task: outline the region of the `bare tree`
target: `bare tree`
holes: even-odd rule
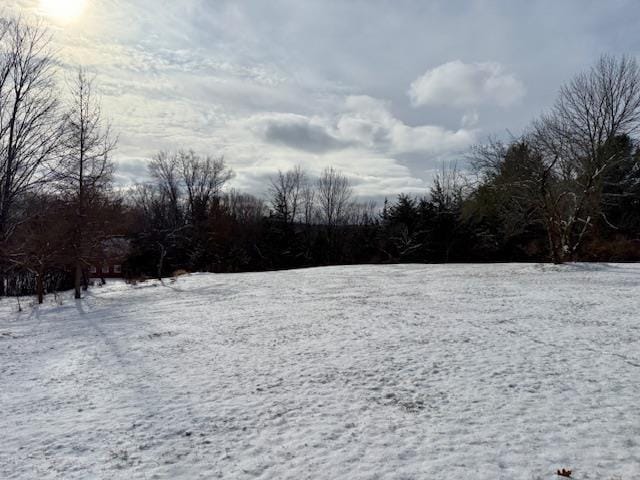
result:
[[[534,223],[542,226],[545,230],[552,260],[557,264],[574,257],[598,217],[604,217],[603,203],[604,187],[611,189],[615,176],[609,174],[622,166],[621,162],[630,162],[629,142],[621,140],[637,136],[640,128],[640,69],[634,59],[603,56],[588,72],[580,74],[560,89],[559,97],[550,112],[534,123],[529,133],[506,144],[492,140],[475,151],[473,164],[484,177],[484,184],[476,194],[484,194],[488,187],[501,199],[497,207],[503,229],[517,234],[527,225]],[[628,176],[618,175],[618,182],[628,181]],[[633,166],[627,166],[626,171],[633,172]]]
[[[184,195],[184,189],[182,185],[179,161],[177,154],[161,150],[149,163],[148,168],[152,181],[146,184],[138,185],[133,193],[133,202],[139,213],[139,224],[141,228],[142,240],[153,245],[158,250],[158,259],[156,263],[156,277],[162,281],[165,259],[170,250],[182,241],[183,236],[187,228]]]
[[[307,226],[311,225],[315,221],[316,213],[316,191],[313,184],[307,181],[305,184],[301,193],[301,219],[303,223]]]
[[[336,226],[344,222],[353,191],[348,178],[332,167],[328,167],[323,172],[317,182],[317,199],[320,221],[324,224],[331,230]]]
[[[57,270],[61,270],[68,257],[68,241],[69,227],[65,213],[67,207],[64,202],[52,195],[29,195],[26,207],[26,217],[17,227],[11,239],[11,249],[10,262],[16,271],[28,272],[35,277],[35,289],[39,305],[43,303],[45,291],[45,276]]]
[[[567,171],[573,175],[588,174],[599,168],[604,168],[614,159],[602,157],[601,147],[611,140],[622,133],[632,135],[637,133],[640,126],[640,69],[635,59],[626,56],[616,57],[605,55],[587,72],[581,73],[561,88],[560,94],[550,116],[546,118],[546,127],[552,130],[554,143],[563,155],[560,161],[569,163]]]
[[[180,169],[182,183],[186,190],[189,214],[192,223],[204,220],[214,199],[219,197],[222,187],[233,177],[233,173],[226,165],[223,157],[200,156],[191,150],[178,152],[177,156]]]
[[[180,169],[177,155],[163,151],[155,155],[148,166],[149,174],[153,180],[152,184],[147,185],[145,189],[140,192],[145,194],[145,198],[149,199],[154,196],[153,202],[161,206],[163,211],[162,214],[164,226],[169,226],[175,228],[180,227],[184,219],[182,187],[180,176]],[[151,204],[149,201],[142,204]]]
[[[144,240],[154,244],[158,250],[157,275],[160,280],[164,270],[165,258],[172,252],[180,248],[189,254],[191,266],[199,265],[206,252],[210,234],[210,213],[219,203],[223,186],[233,177],[233,171],[227,167],[223,157],[203,156],[191,151],[181,150],[177,152],[159,152],[149,164],[149,173],[153,180],[149,183],[138,187],[134,194],[134,202],[138,207],[145,225],[144,232]]]
[[[58,187],[74,207],[74,229],[71,241],[73,249],[73,259],[75,275],[75,298],[81,298],[81,288],[86,260],[99,245],[104,236],[105,232],[92,231],[92,224],[96,219],[98,208],[104,200],[105,193],[111,183],[114,166],[110,156],[116,145],[116,141],[111,133],[110,125],[103,119],[99,99],[96,93],[93,79],[81,67],[71,85],[71,105],[65,117],[64,154],[56,170]]]
[[[19,221],[19,212],[16,205],[20,198],[42,184],[46,177],[45,165],[57,151],[60,128],[54,78],[55,63],[50,50],[50,36],[41,23],[29,24],[20,18],[0,19],[0,261],[3,257],[2,250]],[[4,280],[0,275],[0,295],[4,288]]]
[[[362,202],[351,202],[347,208],[347,223],[351,225],[362,226],[369,226],[377,223],[380,215],[376,202],[372,200]]]
[[[307,186],[307,181],[306,176],[299,165],[294,168],[286,172],[279,171],[276,177],[271,179],[271,186],[269,190],[271,198],[271,206],[276,217],[280,219],[286,224],[293,224],[298,220],[302,209],[303,209],[304,191]]]
[[[530,140],[543,162],[538,181],[542,203],[542,215],[548,234],[553,260],[557,263],[575,255],[585,235],[593,225],[595,217],[602,214],[599,201],[605,176],[624,159],[623,152],[615,148],[617,137],[624,135],[635,137],[640,130],[640,68],[635,60],[625,56],[618,58],[605,55],[587,72],[578,75],[561,89],[559,97],[550,113],[534,124]]]
[[[185,246],[188,257],[188,268],[192,269],[208,263],[211,258],[210,240],[212,234],[208,220],[211,208],[219,199],[222,187],[232,178],[233,173],[226,165],[222,157],[200,156],[192,151],[186,152],[182,151],[178,153],[179,162],[181,170],[182,180],[186,193],[189,234],[186,238]]]
[[[430,189],[430,202],[434,209],[435,220],[435,228],[430,233],[432,240],[437,237],[445,261],[448,262],[456,241],[459,236],[459,230],[462,225],[460,221],[463,203],[470,190],[469,183],[465,177],[457,168],[456,163],[443,163],[441,171],[435,174]]]
[[[239,192],[232,188],[229,192],[222,197],[222,203],[227,213],[233,218],[241,224],[255,224],[265,217],[268,209],[263,200],[252,195]]]
[[[213,199],[219,197],[222,187],[233,177],[233,173],[226,165],[223,157],[201,156],[191,150],[187,151],[181,150],[175,153],[164,151],[158,153],[149,164],[149,172],[172,217],[172,222],[176,225],[184,221],[204,218],[210,206]]]
[[[458,209],[470,188],[467,180],[458,169],[456,163],[448,164],[443,163],[441,171],[435,174],[433,178],[430,193],[431,200],[438,211],[452,211]]]
[[[158,255],[156,265],[156,277],[162,281],[165,259],[170,249],[180,241],[186,229],[186,225],[182,221],[182,211],[179,205],[171,200],[171,196],[165,189],[154,183],[139,184],[131,193],[132,205],[137,214],[136,220],[140,233],[140,239],[148,244],[152,245],[153,249],[157,249]]]
[[[493,137],[489,137],[485,142],[472,147],[468,156],[469,163],[472,171],[478,178],[480,182],[485,181],[491,181],[500,175],[506,153],[510,145]]]

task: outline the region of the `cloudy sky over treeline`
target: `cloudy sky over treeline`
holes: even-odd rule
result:
[[[400,191],[422,193],[442,162],[462,157],[469,146],[491,135],[519,134],[528,123],[552,103],[560,85],[604,53],[637,54],[640,50],[640,8],[635,0],[456,1],[294,0],[245,1],[193,0],[7,0],[6,12],[41,18],[52,27],[53,43],[65,72],[81,63],[97,75],[105,109],[119,137],[117,181],[127,183],[144,179],[147,161],[157,150],[184,148],[223,156],[237,174],[232,185],[259,194],[267,188],[264,177],[297,164],[314,174],[330,164],[344,171],[354,183],[357,193],[364,196],[394,195]]]

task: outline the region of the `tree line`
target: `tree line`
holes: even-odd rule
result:
[[[336,264],[415,262],[640,260],[640,152],[637,136],[640,125],[640,69],[633,58],[603,56],[593,67],[561,87],[555,104],[520,136],[506,140],[488,139],[454,164],[444,165],[423,196],[400,195],[381,204],[358,201],[349,178],[331,166],[314,177],[300,167],[275,173],[265,186],[266,196],[260,197],[227,188],[234,174],[221,156],[205,155],[189,150],[161,151],[148,162],[148,181],[126,190],[113,187],[115,136],[103,115],[93,77],[81,68],[61,87],[48,32],[41,24],[6,18],[0,24],[0,296],[37,293],[41,302],[44,293],[73,287],[77,299],[88,284],[89,267],[108,257],[109,239],[125,239],[129,249],[122,267],[124,276],[162,278],[178,270],[224,272],[266,270]]]
[[[0,294],[37,292],[41,302],[45,290],[71,283],[76,291],[76,298],[80,298],[82,283],[86,284],[85,266],[102,240],[116,233],[119,200],[110,194],[113,165],[110,156],[116,144],[108,124],[102,116],[93,78],[80,68],[64,89],[58,87],[57,60],[52,52],[50,34],[41,23],[27,21],[21,18],[3,18],[0,22]]]
[[[166,275],[177,269],[229,272],[303,267],[334,264],[404,262],[573,261],[585,260],[628,261],[640,259],[640,151],[636,136],[640,127],[640,68],[633,58],[604,56],[589,70],[580,74],[561,88],[555,104],[519,137],[504,141],[489,139],[460,160],[463,170],[450,163],[434,176],[430,190],[420,197],[403,194],[378,206],[371,202],[357,202],[349,178],[329,166],[316,179],[298,167],[274,175],[270,180],[266,199],[232,191],[223,193],[223,187],[233,176],[222,158],[201,157],[192,152],[159,153],[149,165],[150,182],[137,188],[130,205],[138,229],[132,236],[133,253],[128,268],[136,274]]]

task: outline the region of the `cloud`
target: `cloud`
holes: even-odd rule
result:
[[[442,0],[409,3],[401,10],[392,1],[350,2],[331,0],[314,2],[243,0],[90,0],[80,21],[61,25],[47,17],[41,19],[51,27],[62,73],[81,63],[98,76],[105,117],[109,117],[120,139],[115,158],[120,166],[117,181],[122,184],[145,177],[145,160],[161,149],[192,148],[203,153],[222,154],[237,174],[231,185],[257,194],[264,191],[273,172],[300,164],[314,175],[330,164],[344,171],[357,185],[357,191],[370,195],[425,188],[439,162],[450,160],[483,135],[522,130],[541,109],[552,102],[559,85],[590,64],[601,51],[638,51],[638,35],[634,35],[640,11],[628,8],[628,0],[615,5],[577,0],[558,1]],[[1,0],[2,9],[29,16],[38,14],[40,0]],[[497,63],[444,62],[454,59],[489,59]],[[366,17],[367,28],[354,35],[352,26]],[[437,67],[418,79],[428,66]],[[513,35],[513,25],[518,24],[518,35]],[[412,82],[410,103],[406,93]]]
[[[352,182],[357,194],[367,198],[377,198],[394,195],[401,191],[416,193],[424,192],[429,185],[423,174],[430,168],[434,169],[441,161],[454,157],[477,140],[478,130],[463,128],[452,130],[436,125],[411,125],[392,114],[392,102],[365,95],[347,95],[332,109],[323,114],[307,115],[285,112],[269,112],[255,114],[247,118],[240,117],[226,124],[228,143],[224,158],[233,158],[237,176],[234,180],[234,186],[254,192],[265,191],[270,176],[279,169],[284,170],[299,165],[312,176],[318,175],[327,166],[332,166],[344,172]]]
[[[283,114],[262,115],[254,116],[250,121],[254,131],[260,135],[265,141],[315,153],[323,153],[348,147],[348,141],[337,138],[329,132],[329,127],[323,124],[322,120],[307,117],[302,115],[281,113]]]
[[[320,116],[308,117],[303,115],[287,113],[275,113],[254,115],[247,122],[248,127],[262,140],[268,143],[317,154],[323,154],[346,149],[367,151],[373,154],[392,155],[416,152],[434,154],[459,151],[467,147],[475,141],[476,134],[475,130],[462,128],[456,131],[435,125],[410,126],[391,114],[388,102],[365,95],[355,95],[345,97],[341,112],[333,116]]]
[[[473,127],[477,125],[480,119],[479,113],[474,110],[473,111],[469,111],[464,114],[461,120],[461,125],[465,128],[469,128]]]
[[[412,83],[408,93],[413,106],[440,105],[459,107],[466,107],[490,104],[507,107],[519,102],[524,96],[525,88],[522,82],[512,73],[507,72],[501,64],[496,62],[464,63],[457,60],[443,64],[428,71]]]
[[[385,154],[394,155],[413,152],[431,154],[453,153],[468,147],[475,141],[476,131],[469,129],[450,130],[438,125],[422,125],[412,126],[395,117],[391,112],[387,102],[368,96],[361,95],[347,97],[346,102],[347,111],[340,116],[336,127],[342,136],[357,141],[362,145],[366,147],[384,151]]]
[[[293,154],[293,152],[282,152],[277,161],[266,161],[253,163],[248,159],[246,164],[235,168],[237,175],[232,182],[234,187],[257,194],[267,194],[270,181],[277,169],[286,170],[299,164],[312,180],[318,177],[326,166],[332,166],[344,173],[349,178],[357,197],[380,200],[386,196],[392,197],[401,192],[421,194],[427,191],[430,182],[417,178],[406,166],[400,164],[396,159],[380,156],[370,153],[363,155],[363,152],[350,150],[338,152],[330,158],[304,154]],[[366,158],[366,169],[361,166]]]

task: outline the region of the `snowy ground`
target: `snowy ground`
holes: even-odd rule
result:
[[[23,313],[17,313],[15,299],[0,301],[0,479],[155,479],[191,478],[272,479],[552,479],[557,468],[573,468],[575,479],[640,479],[640,265],[590,265],[556,267],[535,265],[366,266],[238,275],[193,275],[162,286],[151,281],[134,287],[118,284],[92,289],[79,304],[66,295],[59,305],[52,298],[40,309],[27,305]]]

